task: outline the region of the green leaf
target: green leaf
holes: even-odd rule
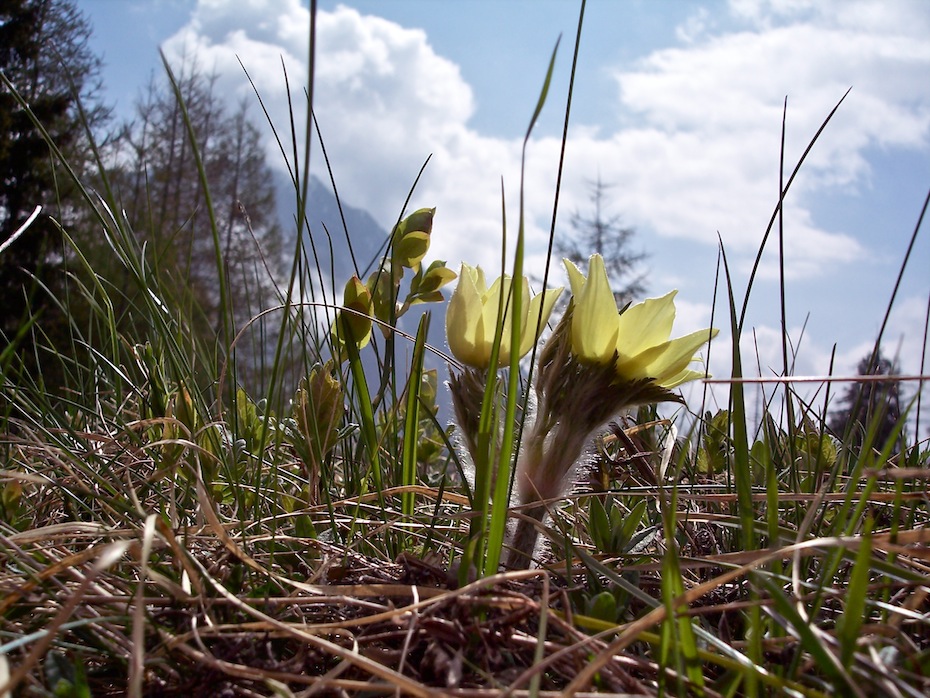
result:
[[[589,533],[595,545],[600,552],[609,552],[610,548],[611,530],[610,522],[604,506],[599,497],[591,497],[589,503]]]
[[[392,260],[394,264],[417,270],[429,247],[431,233],[435,208],[425,208],[416,211],[396,225],[392,238]]]
[[[373,316],[385,324],[379,326],[384,336],[388,337],[391,332],[390,325],[394,322],[395,300],[395,292],[390,273],[382,270],[372,273],[369,277],[366,285],[371,293],[371,304]]]
[[[860,632],[866,613],[866,603],[871,569],[872,547],[871,533],[873,522],[869,516],[865,523],[865,528],[852,570],[848,586],[844,595],[845,607],[836,624],[836,635],[841,647],[841,661],[848,670],[852,663]]]
[[[618,612],[616,599],[610,591],[602,591],[587,601],[587,615],[611,623],[616,622]]]
[[[421,317],[416,337],[408,382],[404,424],[402,474],[401,485],[411,487],[416,484],[418,443],[419,439],[420,390],[423,384],[422,375],[426,341],[430,317],[429,313],[424,313]],[[405,492],[402,496],[402,510],[405,520],[411,520],[414,512],[414,492]]]
[[[628,542],[632,541],[633,537],[640,525],[647,512],[647,503],[645,499],[640,499],[627,516],[622,519],[620,531],[625,547]]]
[[[684,665],[685,674],[697,689],[699,695],[703,695],[704,677],[698,654],[698,648],[692,619],[687,613],[687,605],[675,605],[675,600],[684,594],[683,578],[681,573],[677,545],[670,539],[662,563],[662,595],[667,614],[662,630],[664,664],[668,666],[668,659],[672,656],[678,657]]]
[[[395,263],[408,268],[415,269],[426,254],[429,248],[430,238],[428,234],[424,232],[411,232],[395,242],[393,250],[392,259]]]
[[[419,296],[436,292],[441,288],[457,278],[457,273],[445,266],[444,262],[435,261],[424,271],[421,269],[411,283],[411,294]]]

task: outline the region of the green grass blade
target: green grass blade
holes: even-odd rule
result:
[[[804,162],[812,150],[815,144],[848,95],[852,88],[849,88],[838,101],[809,142],[804,152],[800,157],[781,191],[778,204],[773,212],[755,258],[747,285],[739,320],[739,326],[741,331],[746,316],[751,290],[760,266],[762,257],[766,244],[771,233],[777,217],[781,210],[781,204],[791,187]]]
[[[415,341],[407,387],[403,442],[402,472],[400,485],[411,487],[417,483],[417,457],[419,436],[420,406],[420,391],[426,342],[430,318],[428,311],[421,316]],[[405,492],[402,496],[402,511],[405,521],[411,520],[414,513],[414,492]]]
[[[743,384],[739,380],[743,377],[740,348],[740,326],[737,318],[731,277],[725,251],[721,245],[721,252],[726,278],[731,324],[732,340],[732,377],[734,381],[730,386],[730,416],[733,444],[733,476],[736,488],[738,515],[742,524],[742,550],[753,550],[756,546],[754,531],[755,517],[752,499],[752,480],[749,443],[747,429],[745,400]]]
[[[663,625],[662,635],[663,645],[660,652],[663,662],[666,666],[670,664],[669,660],[674,657],[680,660],[675,662],[675,669],[680,671],[683,664],[684,672],[699,695],[703,695],[704,679],[691,617],[687,613],[687,605],[675,605],[675,599],[682,597],[685,592],[675,537],[674,512],[669,512],[663,517],[668,520],[666,526],[666,551],[663,557],[661,582],[663,602],[666,606],[667,615]],[[668,521],[671,523],[671,531],[669,531]]]
[[[736,379],[730,386],[730,421],[732,437],[732,471],[737,493],[738,517],[741,523],[742,550],[754,550],[756,546],[755,525],[755,514],[752,498],[752,480],[746,409],[743,384],[737,380],[743,377],[740,347],[741,325],[737,318],[732,281],[724,248],[721,241],[721,254],[726,278],[731,327],[732,378]],[[748,656],[755,665],[762,665],[762,639],[763,631],[761,614],[757,606],[753,605],[748,609],[747,618],[749,639]],[[747,673],[744,692],[749,696],[756,696],[759,690],[757,678],[754,673]],[[751,591],[751,597],[756,595]]]
[[[546,101],[554,70],[555,62],[561,38],[560,36],[552,52],[542,88],[524,139],[524,157],[527,143],[544,106]]]
[[[519,372],[522,314],[523,304],[530,299],[523,298],[521,281],[523,276],[525,237],[525,200],[524,185],[526,150],[531,133],[546,100],[553,73],[559,42],[557,41],[552,53],[538,102],[524,140],[521,167],[521,173],[518,233],[514,257],[512,294],[510,363],[505,408],[505,415],[491,510],[485,570],[496,572],[501,560],[512,486],[513,455],[517,451],[515,422],[519,388]]]
[[[862,536],[862,540],[852,567],[850,578],[844,597],[845,604],[842,614],[836,623],[836,635],[840,645],[841,661],[846,670],[850,668],[859,638],[859,632],[864,622],[868,589],[871,572],[872,546],[871,537],[872,521],[870,517],[866,522]]]
[[[854,687],[850,678],[838,665],[837,659],[825,646],[823,641],[817,636],[808,619],[803,617],[792,602],[785,595],[781,587],[772,579],[760,576],[759,581],[768,591],[776,610],[785,620],[794,631],[799,639],[800,649],[810,655],[818,670],[834,681],[840,684],[845,684],[848,689]]]
[[[363,364],[360,358],[358,348],[353,341],[347,341],[344,345],[348,355],[349,370],[353,381],[355,403],[361,423],[361,440],[368,459],[368,466],[382,509],[384,505],[382,492],[385,486],[381,464],[380,453],[380,447],[374,409]]]

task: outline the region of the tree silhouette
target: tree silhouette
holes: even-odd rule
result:
[[[0,255],[0,341],[12,343],[31,317],[41,317],[41,333],[51,346],[67,335],[67,320],[56,304],[65,295],[66,269],[72,258],[64,246],[56,221],[77,237],[81,237],[80,223],[87,209],[76,204],[76,187],[64,168],[55,160],[43,134],[30,117],[30,110],[80,178],[88,173],[94,157],[86,133],[106,124],[108,113],[99,98],[100,59],[89,50],[90,24],[70,0],[1,0],[0,5],[0,71],[28,107],[24,107],[5,83],[0,83],[0,242],[9,240],[39,204],[43,212],[28,229]],[[35,371],[43,362],[33,332],[17,338],[26,370]],[[53,367],[46,366],[39,374],[52,383],[57,382]]]
[[[590,200],[594,211],[588,216],[576,210],[570,218],[571,233],[555,239],[553,247],[558,256],[568,259],[581,268],[585,267],[591,254],[598,253],[603,257],[608,276],[614,287],[614,294],[620,308],[645,293],[645,274],[637,268],[646,257],[645,253],[635,252],[630,249],[635,230],[623,226],[619,215],[605,217],[605,195],[610,185],[606,184],[599,178],[590,184]]]
[[[151,262],[157,267],[164,283],[163,287],[205,340],[225,342],[224,322],[230,321],[234,335],[274,301],[274,283],[282,277],[281,232],[277,220],[272,176],[267,165],[259,131],[250,121],[246,101],[231,111],[215,87],[216,77],[199,71],[195,60],[188,60],[175,72],[178,86],[200,155],[214,214],[211,218],[182,107],[167,79],[152,82],[137,108],[135,123],[125,125],[118,170],[113,176],[121,205],[134,231],[147,243]],[[241,369],[259,361],[270,343],[260,324],[238,344]],[[219,291],[221,272],[229,290],[228,307],[222,307]],[[217,269],[216,239],[222,256],[222,270]]]
[[[830,415],[829,425],[835,434],[841,438],[848,437],[853,444],[861,445],[867,432],[877,419],[876,431],[872,443],[877,448],[882,449],[892,437],[901,416],[901,395],[899,382],[894,380],[872,380],[853,383],[847,388],[839,401],[839,408]],[[874,359],[871,353],[859,362],[857,370],[860,376],[893,376],[899,372],[896,363],[884,357],[880,350]],[[904,441],[905,436],[903,429],[899,440]]]

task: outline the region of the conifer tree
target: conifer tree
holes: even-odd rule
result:
[[[62,247],[60,234],[51,217],[70,230],[82,216],[82,207],[75,204],[75,186],[59,163],[55,161],[42,134],[5,81],[0,84],[0,241],[7,241],[39,205],[43,211],[33,225],[0,255],[0,341],[10,342],[28,317],[41,315],[43,331],[52,337],[65,331],[66,319],[57,313],[53,297],[59,297],[65,278],[63,271],[70,257]],[[101,60],[87,47],[92,27],[71,0],[0,0],[0,70],[80,177],[86,174],[93,158],[85,126],[93,130],[105,125],[108,114],[99,97]],[[31,336],[20,337],[21,353],[28,357],[32,352]],[[83,117],[78,108],[79,99],[84,111]]]
[[[873,422],[878,420],[872,446],[882,450],[894,433],[902,414],[901,403],[900,382],[893,380],[873,380],[852,383],[845,391],[839,401],[839,407],[830,415],[829,425],[832,431],[840,438],[847,437],[855,444],[862,444],[868,429],[872,428]],[[873,360],[872,354],[865,357],[858,364],[858,376],[876,376],[895,375],[898,371],[896,364],[882,355],[880,350]],[[901,437],[902,443],[906,435],[902,430]]]
[[[189,60],[175,72],[179,91],[195,137],[192,142],[181,104],[168,80],[153,81],[137,106],[135,122],[125,126],[119,170],[114,174],[120,203],[135,233],[145,241],[148,260],[158,270],[174,303],[204,339],[225,344],[224,323],[229,322],[234,335],[263,309],[277,302],[274,285],[282,276],[281,238],[271,174],[267,165],[259,131],[250,120],[248,102],[241,102],[231,110],[216,90],[216,76],[200,72],[195,60]],[[263,350],[274,343],[261,338],[259,333],[238,344],[240,367],[252,368],[261,363]],[[227,308],[221,306],[219,273],[230,292]],[[199,151],[207,185],[205,191],[194,153],[195,146]],[[222,263],[218,269],[215,241],[219,240]]]
[[[616,286],[613,290],[619,307],[636,300],[646,291],[644,273],[639,270],[639,266],[646,257],[644,253],[631,250],[631,244],[636,230],[622,226],[620,215],[606,215],[605,210],[605,197],[609,186],[599,178],[590,184],[590,199],[593,209],[592,214],[584,214],[576,209],[569,221],[571,232],[555,239],[554,249],[558,257],[567,258],[580,268],[584,268],[591,254],[597,253],[602,257],[609,277]]]

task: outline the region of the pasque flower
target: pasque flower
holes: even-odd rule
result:
[[[567,259],[565,263],[573,293],[571,304],[539,355],[535,384],[538,408],[534,423],[525,435],[517,468],[517,485],[525,517],[518,522],[511,543],[512,553],[508,563],[512,568],[528,566],[538,534],[532,520],[541,521],[547,513],[545,502],[564,494],[566,476],[593,435],[620,412],[637,405],[682,400],[672,389],[705,374],[688,368],[697,350],[718,332],[711,328],[670,340],[675,314],[674,291],[618,311],[601,255],[591,255],[587,278]]]
[[[510,364],[513,294],[519,292],[522,300],[519,322],[520,332],[519,356],[524,356],[532,347],[538,338],[562,289],[549,289],[530,298],[529,283],[524,276],[515,287],[510,276],[506,275],[498,278],[488,288],[483,269],[463,263],[457,286],[450,300],[446,316],[446,329],[449,346],[454,356],[468,366],[482,368],[489,367],[496,328],[501,324],[502,334],[498,360],[498,367]],[[498,318],[503,307],[503,320]]]
[[[568,473],[592,437],[621,412],[637,405],[683,400],[673,389],[686,382],[702,377],[705,373],[690,369],[696,351],[718,333],[711,328],[674,339],[670,338],[675,317],[674,292],[618,310],[602,257],[591,255],[587,277],[572,262],[565,261],[573,297],[558,324],[538,355],[534,384],[536,411],[523,436],[516,468],[516,485],[523,514],[510,540],[509,567],[524,567],[529,564],[537,538],[536,524],[547,516],[547,503],[564,495]],[[488,286],[482,269],[464,264],[446,314],[447,337],[451,351],[468,368],[450,381],[455,412],[467,447],[473,456],[477,452],[479,423],[495,335],[499,327],[502,332],[498,367],[510,362],[513,293],[522,293],[519,350],[521,358],[532,348],[562,289],[549,290],[530,299],[527,279],[514,284],[506,274]]]
[[[675,313],[674,299],[677,292],[673,290],[660,298],[648,299],[619,313],[610,287],[602,257],[596,253],[590,257],[588,278],[584,276],[572,262],[565,260],[573,295],[574,310],[571,327],[571,351],[582,363],[603,365],[613,362],[617,379],[632,382],[648,379],[658,387],[670,389],[703,376],[703,372],[688,370],[696,351],[711,338],[717,334],[717,330],[701,330],[674,340],[670,339]]]

